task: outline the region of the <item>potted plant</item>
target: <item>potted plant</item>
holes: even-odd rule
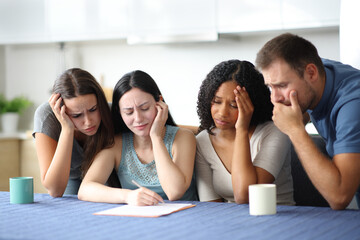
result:
[[[16,132],[18,124],[19,116],[20,114],[32,104],[32,102],[25,97],[23,96],[19,96],[14,98],[10,100],[8,100],[3,96],[5,95],[0,94],[0,110],[2,127],[2,131],[5,132]]]

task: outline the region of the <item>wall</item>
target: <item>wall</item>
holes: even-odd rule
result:
[[[4,46],[0,46],[0,94],[5,94],[5,48]]]
[[[242,35],[220,35],[220,39],[216,42],[177,44],[147,45],[128,45],[122,40],[79,42],[66,43],[64,53],[59,48],[59,44],[9,45],[5,47],[5,83],[6,94],[10,97],[15,95],[24,94],[34,101],[35,105],[33,109],[28,109],[19,126],[23,129],[31,129],[34,108],[49,98],[52,85],[57,75],[64,69],[71,67],[81,67],[89,71],[98,79],[102,76],[104,77],[104,85],[112,88],[123,74],[136,69],[140,69],[149,73],[157,82],[176,122],[180,124],[198,125],[198,120],[196,110],[197,92],[202,81],[210,70],[221,61],[236,58],[254,62],[257,52],[263,45],[267,41],[282,32],[264,32]],[[321,57],[339,60],[339,31],[337,27],[327,29],[299,30],[294,32],[312,41],[318,49]]]
[[[360,15],[357,13],[360,8],[360,2],[356,0],[341,0],[340,25],[340,57],[342,62],[348,64],[360,69],[360,47],[359,43],[360,39],[360,31],[357,30],[360,22]]]

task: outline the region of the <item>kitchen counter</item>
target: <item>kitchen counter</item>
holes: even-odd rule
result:
[[[0,132],[0,140],[9,139],[15,139],[24,140],[29,138],[30,136],[31,138],[31,133],[25,132],[20,132],[8,133]]]
[[[26,176],[30,176],[34,177],[34,191],[38,193],[45,193],[47,192],[41,183],[40,175],[39,166],[37,158],[35,146],[35,142],[31,136],[32,130],[20,132],[8,133],[0,132],[0,191],[9,191],[9,178],[13,177]]]

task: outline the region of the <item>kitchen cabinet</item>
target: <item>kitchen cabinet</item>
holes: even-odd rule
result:
[[[283,30],[330,27],[339,27],[340,19],[340,0],[319,0],[315,1],[309,0],[300,1],[296,0],[258,0],[254,1],[250,0],[219,0],[217,8],[217,28],[219,33],[236,33],[262,31],[275,30]]]
[[[20,176],[31,176],[35,179],[33,179],[34,183],[34,192],[37,193],[47,193],[47,191],[43,186],[41,182],[40,171],[35,146],[35,142],[32,138],[28,137],[29,138],[23,139],[20,142],[20,153],[19,158],[20,166]]]
[[[118,39],[125,38],[127,33],[127,0],[60,0],[45,0],[46,4],[47,19],[50,41],[55,42],[92,40],[111,39]]]
[[[77,41],[114,39],[127,39],[128,44],[137,43],[157,43],[195,41],[216,41],[219,33],[242,33],[264,31],[332,27],[339,27],[340,11],[340,0],[306,0],[300,1],[294,0],[167,0],[69,0],[0,0],[0,44],[16,44]]]
[[[217,28],[218,32],[223,33],[234,33],[249,32],[271,30],[278,29],[282,29],[282,24],[281,5],[282,0],[255,0],[257,1],[249,0],[222,0],[218,1],[217,14]]]
[[[9,191],[9,178],[14,177],[19,177],[20,175],[20,161],[19,157],[20,147],[20,143],[19,139],[15,138],[3,138],[5,139],[0,139],[0,191]]]
[[[0,0],[0,44],[19,44],[74,41],[97,40],[107,39],[121,39],[126,37],[127,29],[127,0],[60,0]]]
[[[45,19],[45,4],[44,0],[0,0],[0,44],[13,43],[34,43],[45,42],[49,41]]]
[[[212,41],[217,40],[216,21],[216,0],[157,0],[139,0],[128,2],[129,6],[128,16],[129,32],[127,38],[128,44],[143,43],[181,42],[194,41]]]
[[[296,0],[282,0],[282,15],[283,27],[284,29],[307,28],[315,28],[339,26],[340,22],[340,0],[304,0],[300,1]]]
[[[40,176],[39,166],[36,153],[35,144],[32,138],[29,134],[21,133],[8,134],[0,133],[0,191],[9,191],[9,178],[13,177],[26,176],[30,176],[34,178],[34,193],[47,193],[46,189],[42,186]]]

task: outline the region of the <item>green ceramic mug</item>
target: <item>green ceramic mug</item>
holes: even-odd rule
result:
[[[20,204],[33,203],[34,196],[33,181],[33,177],[15,177],[9,179],[10,191],[10,203],[16,204]]]

